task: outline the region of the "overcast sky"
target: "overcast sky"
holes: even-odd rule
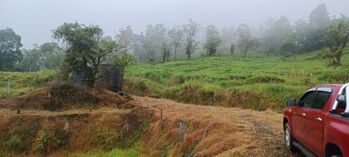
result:
[[[349,0],[0,0],[0,29],[8,27],[13,28],[15,32],[21,36],[25,48],[30,48],[35,43],[40,44],[47,41],[52,41],[51,34],[51,30],[66,22],[78,22],[84,24],[95,24],[101,26],[104,30],[106,35],[115,36],[116,32],[122,27],[130,24],[135,32],[142,32],[147,24],[152,24],[163,23],[169,26],[185,24],[189,18],[202,25],[214,24],[219,27],[226,26],[235,26],[242,23],[246,23],[252,26],[257,26],[264,23],[267,18],[277,18],[281,16],[286,16],[292,22],[302,18],[307,18],[312,10],[318,5],[322,3],[326,3],[331,16],[342,13],[349,16]]]

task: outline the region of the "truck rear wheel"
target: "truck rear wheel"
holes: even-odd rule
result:
[[[326,146],[326,157],[343,157],[343,156],[340,150],[336,145],[330,144]]]
[[[287,121],[284,125],[284,138],[286,147],[290,152],[295,153],[296,151],[295,146],[293,146],[293,144],[294,138],[292,137],[291,130]]]

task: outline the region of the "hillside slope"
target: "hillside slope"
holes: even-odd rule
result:
[[[126,77],[127,79],[125,89],[129,92],[139,95],[167,98],[182,102],[218,106],[239,107],[260,110],[264,110],[268,108],[279,110],[284,108],[284,101],[288,98],[298,98],[308,88],[316,84],[325,83],[339,83],[349,81],[349,55],[345,54],[342,58],[343,65],[338,67],[327,67],[328,59],[321,57],[320,52],[304,54],[285,58],[277,57],[244,57],[228,56],[206,57],[183,61],[175,61],[157,65],[145,64],[134,65],[127,69]]]
[[[269,110],[261,112],[243,109],[206,106],[178,103],[171,100],[133,96],[127,104],[132,104],[132,109],[122,109],[109,105],[102,105],[102,108],[96,108],[92,110],[85,108],[77,108],[55,111],[53,112],[38,108],[23,108],[19,115],[16,110],[11,110],[12,106],[3,105],[0,109],[0,156],[34,156],[39,154],[47,156],[73,156],[78,153],[82,155],[91,151],[103,151],[107,152],[115,148],[131,148],[138,143],[138,154],[150,157],[166,156],[170,157],[185,156],[193,156],[198,157],[202,156],[243,157],[247,156],[272,157],[287,157],[291,155],[283,147],[282,124],[282,115]],[[160,108],[163,112],[163,117],[161,121],[161,117]],[[179,122],[183,124],[179,130]],[[180,130],[182,130],[182,136],[180,136]]]
[[[144,107],[155,108],[155,116],[149,128],[142,137],[143,146],[143,152],[149,156],[199,156],[242,157],[248,156],[269,157],[284,157],[291,156],[287,150],[283,147],[282,115],[269,110],[262,112],[233,108],[192,105],[188,104],[178,103],[171,100],[163,99],[157,99],[145,97],[134,97],[133,102]],[[179,124],[180,120],[184,122],[185,135],[182,143],[180,142],[179,131]],[[160,119],[160,109],[163,108],[163,113],[162,130]]]

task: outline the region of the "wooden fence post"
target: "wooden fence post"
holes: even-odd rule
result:
[[[184,139],[184,133],[185,125],[183,120],[181,119],[180,118],[179,125],[179,136],[180,140],[179,138],[180,143],[183,143]]]
[[[163,130],[164,129],[163,120],[163,110],[164,109],[160,108],[160,129]]]
[[[7,93],[9,97],[11,93],[11,82],[12,81],[8,80],[7,87]]]

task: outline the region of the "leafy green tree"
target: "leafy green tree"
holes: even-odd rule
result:
[[[197,35],[198,27],[199,25],[192,20],[190,19],[188,24],[185,24],[183,27],[184,38],[185,52],[188,58],[190,59],[192,55],[198,44],[198,43],[195,39],[196,33]]]
[[[97,75],[99,67],[101,60],[106,54],[106,50],[100,47],[100,43],[103,34],[103,30],[97,26],[93,25],[87,26],[76,23],[65,23],[60,26],[53,31],[53,37],[60,40],[60,39],[65,43],[67,47],[65,60],[68,64],[72,71],[82,74],[86,77],[86,84],[91,87],[94,86],[95,81],[98,79]]]
[[[328,13],[327,8],[325,4],[321,4],[315,8],[310,14],[310,18],[309,20],[310,24],[314,26],[315,27],[321,28],[325,27],[329,24],[331,19],[330,18],[329,11]]]
[[[325,30],[329,25],[331,23],[331,19],[327,10],[327,8],[325,4],[321,4],[314,9],[309,16],[309,20],[308,21],[304,20],[300,20],[296,22],[295,31],[299,49],[300,49],[300,52],[309,52],[322,49],[322,48],[326,47],[326,44],[323,39],[325,35]]]
[[[284,55],[284,53],[286,53],[282,47],[283,44],[289,43],[289,37],[294,35],[294,33],[291,25],[286,17],[280,17],[279,19],[275,20],[271,19],[266,22],[265,27],[266,27],[261,38],[261,46],[262,50],[270,54],[279,54]]]
[[[162,44],[166,39],[167,31],[163,24],[158,24],[154,26],[152,25],[148,25],[146,31],[144,39],[144,49],[148,58],[148,61],[151,62],[155,62],[157,57],[161,56],[161,50]]]
[[[21,38],[20,36],[15,33],[12,29],[8,28],[0,30],[0,70],[11,70],[13,69],[15,64],[21,60],[23,56],[20,49],[22,47]]]
[[[131,26],[126,26],[125,28],[121,28],[119,31],[119,33],[116,37],[118,41],[118,43],[119,45],[128,49],[130,45],[133,41],[134,40],[134,36]]]
[[[39,48],[42,54],[43,63],[43,67],[47,69],[56,69],[56,70],[61,68],[64,61],[64,50],[57,44],[59,43],[52,42],[48,42],[43,44],[39,47]]]
[[[221,44],[222,41],[220,37],[218,29],[213,25],[209,25],[207,28],[206,33],[206,44],[205,42],[204,48],[208,51],[208,55],[210,56],[215,55],[217,51],[217,47]]]
[[[296,36],[294,34],[290,34],[288,37],[284,38],[282,42],[281,41],[280,50],[282,53],[282,55],[288,55],[296,53],[298,51],[298,47],[296,39]]]
[[[41,52],[38,47],[36,47],[32,49],[23,49],[22,51],[23,55],[23,59],[16,65],[16,69],[20,70],[21,71],[27,71],[31,72],[32,71],[36,71],[40,70],[41,65],[40,60],[41,56]]]
[[[349,20],[347,17],[343,16],[341,18],[333,20],[333,24],[326,29],[324,39],[330,51],[327,55],[330,59],[329,65],[333,66],[337,66],[341,64],[341,56],[343,55],[343,51],[347,44],[349,40]]]
[[[163,58],[162,59],[163,62],[165,62],[169,61],[170,55],[170,50],[168,40],[167,42],[166,40],[162,42],[161,50]]]
[[[258,45],[259,43],[257,39],[252,37],[250,30],[248,26],[244,24],[241,24],[237,30],[237,34],[239,38],[238,41],[238,46],[241,51],[243,55],[243,56],[247,56],[248,51],[254,48],[258,47]]]
[[[49,69],[56,70],[61,69],[64,61],[64,50],[56,43],[52,42],[48,42],[43,44],[39,46],[37,46],[32,49],[27,50],[23,49],[23,58],[16,66],[16,68],[21,70],[24,71],[36,71],[44,69]]]
[[[125,51],[124,50],[126,49],[122,48],[121,49],[119,48],[124,46],[120,46],[115,42],[117,41],[109,40],[103,40],[100,44],[104,49],[107,53],[106,60],[107,58],[107,63],[108,63],[112,66],[114,73],[116,69],[118,71],[118,75],[112,76],[117,78],[113,80],[119,80],[114,82],[115,83],[114,90],[112,86],[112,90],[119,91],[121,91],[123,87],[124,73],[124,69],[134,61],[134,57]]]
[[[176,59],[178,49],[180,48],[183,40],[183,30],[179,28],[174,28],[170,30],[169,30],[168,34],[169,36],[170,44],[172,44],[174,48],[174,59]]]

